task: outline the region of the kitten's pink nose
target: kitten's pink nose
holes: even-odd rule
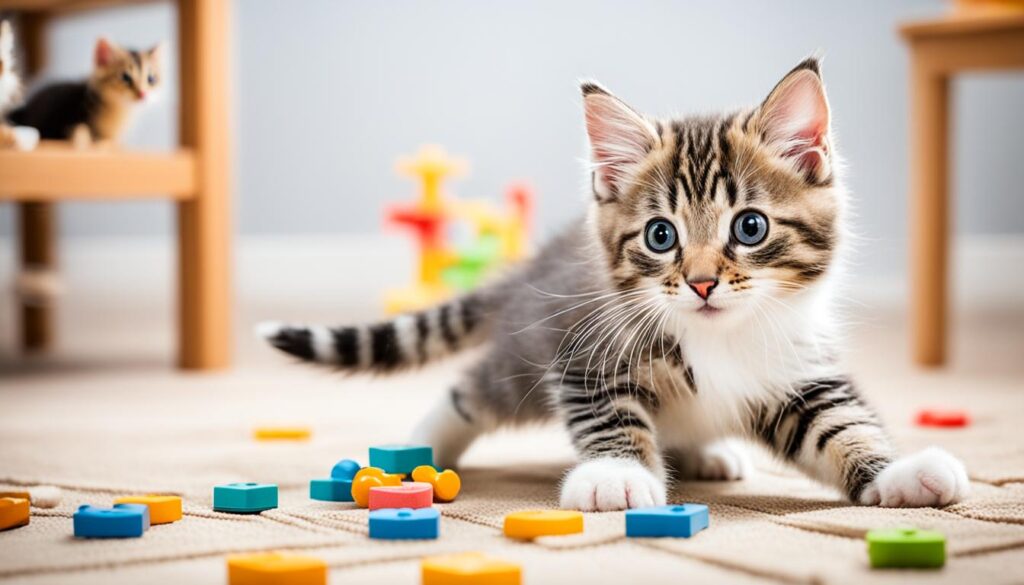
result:
[[[708,280],[703,280],[694,282],[688,281],[686,282],[692,290],[702,299],[707,300],[711,293],[718,283],[718,279],[710,279]]]

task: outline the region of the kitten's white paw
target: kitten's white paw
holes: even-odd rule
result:
[[[874,482],[865,489],[860,499],[862,504],[877,505],[884,507],[930,507],[943,506],[958,502],[968,495],[970,487],[966,471],[962,463],[946,451],[936,447],[931,447],[911,455],[905,456],[893,462],[880,473]]]
[[[613,458],[601,458],[582,463],[573,469],[566,477],[562,485],[560,504],[562,508],[586,511],[610,511],[664,505],[666,501],[666,488],[664,483],[637,461]]]
[[[697,479],[716,481],[732,481],[739,480],[750,474],[752,464],[746,451],[739,445],[731,441],[720,441],[704,446],[699,453],[700,460],[696,475]]]

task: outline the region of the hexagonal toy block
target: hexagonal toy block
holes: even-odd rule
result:
[[[504,532],[506,536],[519,539],[531,539],[541,536],[562,535],[583,532],[584,527],[583,516],[579,511],[557,510],[533,510],[513,513],[506,515],[504,522]]]
[[[383,445],[369,448],[369,466],[383,469],[386,473],[397,474],[409,474],[417,467],[423,465],[433,465],[433,455],[431,446],[413,445]]]
[[[116,504],[111,508],[101,508],[83,504],[73,516],[73,529],[75,537],[84,538],[119,538],[140,537],[150,526],[149,507],[141,504]]]
[[[515,564],[476,552],[463,553],[423,558],[421,562],[422,585],[521,585],[521,567]]]
[[[222,512],[246,514],[257,513],[278,507],[278,488],[276,484],[262,484],[250,482],[242,482],[215,486],[213,494],[213,510]]]
[[[709,512],[707,506],[699,504],[682,504],[643,508],[629,510],[625,513],[626,523],[626,537],[681,537],[688,538],[709,526]]]
[[[315,500],[341,502],[354,502],[352,495],[352,481],[360,469],[359,464],[352,460],[346,459],[340,461],[333,467],[330,478],[322,479],[314,479],[310,481],[310,498]]]
[[[369,538],[394,540],[399,539],[437,539],[439,534],[440,516],[438,510],[431,508],[413,509],[404,508],[400,509],[383,509],[371,511],[369,515]]]
[[[0,530],[5,530],[22,526],[28,525],[30,521],[30,502],[28,498],[12,497],[0,497]]]
[[[945,536],[939,532],[920,530],[911,528],[875,530],[867,532],[866,539],[871,566],[875,568],[938,568],[943,566],[945,561]]]
[[[433,501],[433,488],[430,484],[418,482],[408,482],[398,486],[381,486],[371,487],[369,491],[368,506],[370,510],[375,510],[389,508],[410,508],[414,509],[429,508]]]
[[[114,500],[114,504],[122,504],[120,503],[146,505],[149,509],[150,521],[152,525],[164,524],[174,522],[182,518],[182,500],[179,496],[165,495],[152,495],[130,496],[121,497]]]
[[[382,469],[375,467],[367,467],[359,470],[356,474],[352,482],[351,496],[358,506],[364,508],[368,506],[369,500],[369,492],[371,488],[382,486],[400,486],[402,482],[402,476],[397,474],[387,474]]]
[[[432,466],[427,465],[423,465],[415,468],[412,472],[412,481],[428,483],[433,486],[434,500],[440,502],[449,502],[454,500],[460,491],[461,487],[461,480],[457,473],[450,469],[439,472]]]
[[[325,562],[314,557],[271,552],[232,556],[227,559],[229,585],[327,585],[327,566]]]

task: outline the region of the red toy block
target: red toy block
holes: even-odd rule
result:
[[[433,499],[433,488],[430,484],[418,482],[409,482],[399,486],[388,486],[372,487],[369,492],[369,509],[373,510],[389,508],[410,508],[414,509],[431,507]]]
[[[930,427],[953,428],[965,427],[970,424],[970,417],[966,411],[958,410],[948,410],[927,409],[919,411],[916,420],[917,426]]]

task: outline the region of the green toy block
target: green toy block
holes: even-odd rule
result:
[[[423,465],[433,465],[433,456],[432,447],[419,445],[383,445],[369,448],[369,466],[379,468],[390,474],[410,474],[414,468]]]
[[[871,530],[866,535],[870,562],[873,568],[938,568],[943,566],[945,561],[945,536],[938,532],[904,528],[903,529]]]
[[[274,484],[251,483],[235,483],[215,486],[213,496],[213,507],[215,511],[246,514],[257,513],[278,507],[278,487]]]

